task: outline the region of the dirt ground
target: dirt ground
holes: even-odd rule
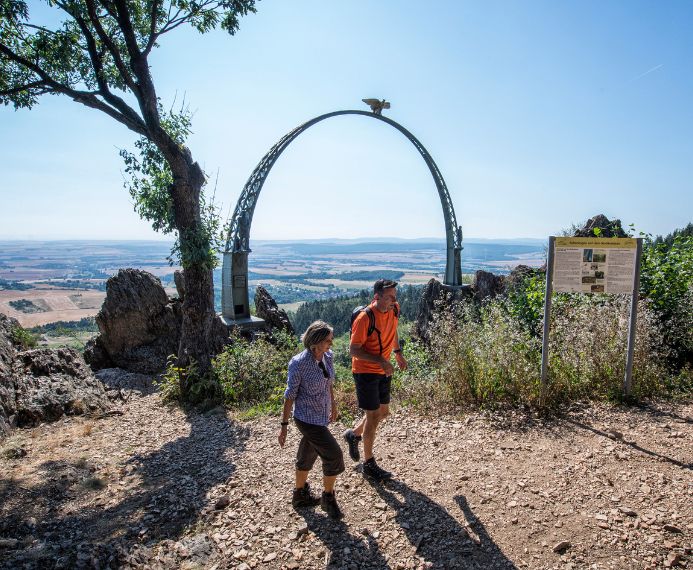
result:
[[[422,418],[400,409],[383,424],[376,449],[380,464],[396,473],[392,481],[381,485],[364,480],[359,467],[345,455],[347,470],[338,480],[338,499],[346,517],[340,522],[331,521],[319,508],[294,511],[290,506],[294,457],[299,437],[291,425],[286,448],[277,446],[278,418],[241,422],[222,410],[202,415],[163,406],[157,394],[146,389],[127,393],[107,418],[68,418],[57,423],[15,433],[0,445],[0,568],[286,568],[479,568],[584,569],[690,567],[693,529],[693,404],[656,404],[639,408],[585,406],[549,422],[513,413],[465,415],[459,418]],[[318,465],[309,479],[316,491],[322,489]],[[345,427],[337,422],[331,429],[337,437]]]

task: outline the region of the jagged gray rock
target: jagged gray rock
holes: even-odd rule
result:
[[[185,297],[185,285],[184,276],[183,272],[179,270],[174,270],[174,281],[178,296],[179,300],[182,302]]]
[[[16,388],[14,380],[11,373],[13,363],[16,353],[16,349],[12,343],[12,331],[15,327],[19,327],[19,322],[0,313],[0,437],[10,431],[10,418],[16,408]]]
[[[477,303],[481,303],[505,293],[506,289],[506,277],[480,270],[475,273],[473,284],[456,287],[445,285],[434,279],[430,280],[425,288],[420,301],[414,329],[415,335],[427,343],[429,339],[431,322],[439,315],[450,311],[455,303],[465,299],[470,299]]]
[[[276,302],[262,285],[258,285],[256,291],[254,299],[257,316],[263,319],[270,330],[284,330],[294,335],[294,330],[285,311],[279,308]]]
[[[505,292],[505,277],[501,275],[497,275],[483,270],[477,270],[474,279],[472,286],[472,290],[474,291],[474,297],[476,301],[481,302],[487,299],[491,299]]]
[[[518,289],[527,278],[532,277],[536,275],[540,275],[545,278],[546,267],[538,268],[534,268],[521,264],[513,268],[510,274],[505,278],[506,291]]]
[[[46,349],[36,349],[19,353],[17,361],[19,365],[15,368],[16,388],[16,425],[19,427],[36,425],[44,421],[54,421],[65,415],[76,415],[107,410],[110,406],[103,384],[97,380],[78,352],[69,348],[60,348],[56,350]]]
[[[70,415],[107,410],[110,406],[103,384],[95,378],[78,352],[69,348],[22,350],[13,342],[12,331],[20,326],[17,321],[0,314],[0,435],[6,435],[12,427],[32,426],[44,421],[54,421],[66,414]]]
[[[144,271],[135,269],[122,269],[107,281],[107,295],[103,305],[95,319],[101,333],[86,347],[85,357],[94,369],[116,366],[132,372],[154,374],[165,369],[168,356],[177,353],[181,330],[181,301],[169,299],[158,278]]]
[[[621,220],[619,219],[610,220],[602,214],[599,214],[587,220],[582,228],[577,229],[574,234],[574,237],[595,237],[594,229],[597,228],[600,230],[600,236],[609,238],[612,237],[628,237],[622,227]]]
[[[419,304],[417,316],[414,328],[415,335],[425,342],[429,341],[430,330],[430,326],[436,315],[450,310],[452,305],[462,299],[473,297],[474,292],[471,286],[465,285],[458,287],[454,287],[442,284],[437,279],[431,279],[426,285],[421,297]]]

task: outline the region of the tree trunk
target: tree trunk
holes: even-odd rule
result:
[[[214,307],[213,278],[212,269],[196,266],[184,268],[185,295],[182,308],[183,316],[180,342],[178,352],[180,366],[185,367],[195,364],[197,375],[184,375],[181,379],[181,393],[185,401],[196,403],[205,401],[217,402],[220,391],[211,377],[211,360],[216,344],[214,321],[217,319]]]
[[[178,350],[178,365],[183,368],[188,368],[188,373],[181,375],[181,395],[185,402],[213,404],[220,401],[221,390],[211,374],[211,357],[219,347],[214,298],[212,269],[206,254],[211,247],[210,242],[199,237],[204,235],[200,210],[200,197],[205,178],[198,164],[193,162],[188,148],[179,147],[181,151],[174,159],[169,161],[174,177],[172,192],[175,220],[179,235],[185,292],[182,308],[183,315],[180,344]],[[194,368],[195,373],[189,373]]]

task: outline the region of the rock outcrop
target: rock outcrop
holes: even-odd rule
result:
[[[600,214],[593,217],[586,222],[582,228],[577,229],[574,233],[574,237],[596,237],[594,230],[598,228],[600,237],[607,237],[605,238],[617,237],[621,238],[628,237],[622,227],[621,220],[619,219],[610,220],[602,214]]]
[[[17,321],[0,314],[0,434],[5,434],[13,427],[33,426],[45,421],[54,421],[65,415],[69,415],[103,411],[109,409],[109,401],[102,383],[96,379],[78,352],[69,348],[22,350],[13,340],[13,330],[20,328]]]
[[[505,293],[507,277],[480,270],[475,272],[472,284],[455,287],[445,285],[434,279],[430,280],[426,286],[422,295],[414,328],[415,335],[426,342],[429,338],[431,324],[438,314],[449,312],[454,304],[465,299],[472,300],[477,303],[482,303]]]
[[[85,357],[94,370],[117,367],[133,372],[145,374],[155,374],[165,369],[168,356],[177,353],[180,339],[182,316],[180,300],[169,300],[158,278],[144,271],[135,269],[122,269],[107,281],[107,294],[103,306],[95,318],[101,333],[86,346]]]
[[[454,287],[442,284],[437,279],[431,279],[427,284],[422,294],[414,327],[415,335],[425,342],[428,342],[430,335],[430,329],[436,315],[450,310],[453,304],[463,299],[473,298],[474,292],[471,286],[465,285],[458,287]]]
[[[505,292],[505,277],[502,275],[498,275],[482,270],[475,271],[474,279],[471,287],[476,301],[481,302],[485,300],[494,298]]]
[[[294,335],[294,330],[286,312],[278,307],[277,303],[263,286],[258,285],[256,291],[254,299],[257,316],[263,319],[270,331],[277,330],[284,330]]]
[[[12,342],[12,332],[15,327],[19,327],[19,323],[14,319],[0,313],[0,436],[6,434],[10,428],[10,418],[16,408],[16,384],[12,376],[13,363],[17,352]]]

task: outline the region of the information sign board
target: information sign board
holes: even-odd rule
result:
[[[637,238],[593,238],[555,237],[554,242],[554,249],[553,291],[558,292],[567,292],[629,294],[633,293],[633,281],[636,265]]]

